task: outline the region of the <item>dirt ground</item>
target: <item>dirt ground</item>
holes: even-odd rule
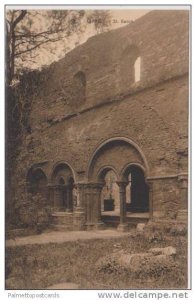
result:
[[[38,244],[57,243],[61,243],[65,242],[81,240],[98,239],[105,239],[116,238],[125,236],[130,235],[130,232],[120,232],[114,229],[106,229],[108,230],[104,230],[82,231],[71,231],[61,232],[55,231],[43,233],[39,235],[34,235],[23,237],[17,237],[6,241],[6,246],[11,247],[16,246],[29,245]]]

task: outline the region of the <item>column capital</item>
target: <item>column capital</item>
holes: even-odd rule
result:
[[[102,182],[89,182],[88,185],[89,188],[96,189],[102,189],[104,185],[104,183]]]
[[[46,187],[51,188],[59,188],[64,187],[65,189],[68,185],[52,184],[51,183],[46,185],[48,186]]]
[[[74,187],[75,187],[79,189],[84,188],[88,186],[88,183],[86,182],[76,182],[75,184],[74,182]]]
[[[119,187],[120,188],[126,188],[126,186],[127,186],[129,182],[127,181],[116,181],[116,183]]]

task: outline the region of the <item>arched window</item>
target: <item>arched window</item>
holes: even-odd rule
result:
[[[140,56],[135,60],[134,67],[134,81],[135,83],[140,81],[140,79],[141,73],[140,75],[141,69],[141,58]]]
[[[133,45],[128,45],[124,50],[121,57],[121,69],[120,74],[121,86],[122,90],[126,91],[128,89],[135,83],[139,82],[141,78],[141,58],[139,48]]]
[[[72,169],[71,170],[70,166],[65,163],[59,163],[54,169],[52,175],[52,182],[56,187],[55,192],[53,195],[53,202],[54,208],[58,211],[69,211],[69,212],[73,210],[73,195],[74,181]]]
[[[148,212],[149,210],[149,189],[145,179],[145,175],[144,172],[139,166],[135,165],[129,165],[124,172],[124,180],[128,182],[129,184],[127,185],[126,194],[127,211],[134,212]]]

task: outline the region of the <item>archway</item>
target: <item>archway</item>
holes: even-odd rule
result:
[[[115,211],[119,211],[119,205],[120,207],[119,200],[119,195],[118,186],[116,183],[117,179],[117,175],[115,170],[111,167],[104,167],[99,173],[98,178],[99,182],[102,182],[101,201],[101,210],[102,212]]]
[[[101,205],[101,219],[104,224],[111,226],[117,226],[119,218],[120,212],[119,188],[116,182],[117,182],[117,178],[116,171],[113,169],[109,167],[104,167],[100,172],[98,178],[99,178],[99,182],[102,182],[102,189],[100,197]]]
[[[39,199],[38,203],[36,204],[41,207],[42,207],[47,204],[48,197],[47,178],[44,172],[41,168],[33,169],[32,167],[28,173],[27,177],[28,191],[33,197],[37,196]]]
[[[130,139],[126,137],[114,137],[104,141],[99,145],[96,148],[90,160],[88,167],[87,176],[90,181],[94,181],[99,180],[99,174],[101,169],[107,170],[106,166],[113,166],[111,167],[116,173],[119,181],[119,174],[121,174],[123,167],[128,164],[132,163],[142,165],[145,170],[147,176],[149,168],[144,154],[140,148],[135,142]]]
[[[123,181],[127,182],[126,195],[126,210],[129,212],[149,212],[149,188],[146,182],[145,177],[144,171],[141,166],[140,166],[132,164],[125,168],[122,175]]]
[[[101,210],[103,211],[103,188],[101,193],[100,190],[100,184],[103,187],[106,181],[106,186],[110,184],[112,171],[115,173],[112,184],[116,183],[118,194],[120,213],[116,214],[115,207],[113,210],[113,217],[115,216],[121,229],[124,230],[127,221],[126,212],[132,210],[134,212],[140,211],[141,212],[148,211],[148,197],[147,186],[145,183],[145,177],[148,172],[148,167],[147,162],[143,153],[136,143],[125,137],[116,137],[103,142],[102,144],[97,147],[90,161],[88,171],[88,178],[90,182],[93,182],[94,188],[90,196],[92,209],[89,208],[89,215],[94,213],[95,217],[91,216],[91,223],[97,220],[103,220]],[[112,213],[107,212],[107,215],[112,215]],[[110,204],[110,211],[112,208],[112,204]],[[138,200],[133,202],[132,199],[136,199]],[[95,211],[95,207],[99,210],[100,211]],[[144,199],[143,194],[145,194],[145,202]],[[141,191],[140,190],[140,185],[142,186]],[[126,197],[128,202],[126,204]],[[129,193],[129,200],[128,197],[128,191]],[[140,168],[136,166],[142,166]],[[127,197],[126,196],[126,190],[127,192]]]
[[[52,191],[53,205],[55,210],[58,211],[65,211],[69,212],[73,211],[73,199],[74,179],[74,175],[72,170],[68,164],[64,163],[59,163],[54,167],[51,178],[52,184]]]

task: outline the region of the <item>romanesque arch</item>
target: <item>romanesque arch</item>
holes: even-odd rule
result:
[[[126,211],[139,212],[143,212],[148,211],[149,206],[148,203],[148,187],[146,183],[146,178],[149,172],[148,164],[143,152],[137,144],[127,137],[113,137],[101,143],[95,150],[90,160],[88,168],[88,178],[89,182],[93,182],[94,190],[95,200],[91,202],[93,208],[95,205],[94,201],[99,201],[96,205],[97,209],[101,209],[102,205],[101,200],[101,193],[107,173],[112,171],[116,177],[116,183],[118,186],[118,190],[120,206],[120,225],[122,229],[126,223]],[[126,195],[127,191],[126,189],[128,185],[130,189],[129,194],[133,201],[126,203]],[[97,214],[97,218],[101,223],[101,211]],[[131,189],[131,181],[134,183]],[[129,179],[131,175],[132,180]]]
[[[119,208],[119,195],[118,186],[116,183],[118,180],[118,173],[113,166],[106,166],[102,168],[101,168],[98,174],[98,181],[103,183],[103,187],[101,193],[101,211],[103,215],[107,211],[115,210],[116,212]]]
[[[94,152],[91,157],[88,167],[87,175],[89,180],[94,181],[99,180],[101,172],[107,169],[107,167],[115,170],[118,180],[121,180],[122,174],[123,169],[128,165],[132,163],[141,165],[145,171],[145,175],[148,176],[149,169],[147,161],[143,152],[140,148],[135,142],[130,139],[126,137],[113,137],[106,140],[97,146]]]
[[[41,206],[48,204],[48,191],[47,186],[48,180],[44,171],[42,168],[38,167],[33,167],[28,171],[27,178],[27,192],[33,196],[39,196],[40,199],[39,204]]]
[[[149,210],[149,188],[145,175],[145,170],[142,165],[134,163],[130,163],[132,164],[129,164],[122,170],[121,177],[124,182],[129,182],[128,193],[129,191],[129,198],[126,204],[126,207],[127,211],[134,212],[148,212]],[[127,200],[127,196],[126,199]]]
[[[97,177],[99,182],[104,182],[104,179],[107,173],[111,171],[113,171],[117,178],[118,174],[118,173],[116,169],[112,166],[107,165],[102,167],[101,168],[98,172],[98,173]]]
[[[72,168],[68,163],[64,162],[60,162],[54,165],[51,175],[51,182],[50,191],[51,201],[53,206],[56,211],[66,211],[68,212],[73,211],[73,193],[75,178],[75,174]]]

